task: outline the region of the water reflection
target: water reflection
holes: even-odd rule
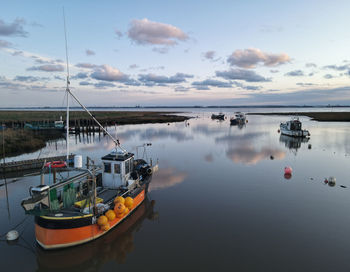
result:
[[[226,153],[227,157],[236,163],[248,164],[249,165],[255,164],[262,160],[268,159],[272,157],[281,160],[285,158],[285,152],[278,149],[276,149],[269,147],[264,147],[260,150],[255,149],[254,146],[250,145],[244,145],[246,146],[241,146],[234,148],[229,148]]]
[[[309,140],[309,138],[293,137],[281,134],[279,140],[280,142],[284,143],[285,147],[286,147],[296,154],[297,150],[301,147],[302,143],[307,143]]]
[[[218,136],[215,140],[216,143],[233,143],[236,141],[250,141],[255,140],[260,137],[264,136],[267,133],[263,132],[249,132],[251,133],[239,134],[231,134],[219,137]]]
[[[38,269],[37,271],[62,271],[63,268],[66,271],[85,271],[86,269],[94,271],[99,270],[102,266],[108,262],[114,261],[119,264],[125,263],[129,254],[135,250],[135,239],[134,234],[142,229],[142,225],[145,219],[152,220],[156,220],[158,217],[158,213],[154,211],[155,200],[151,201],[147,198],[138,208],[135,212],[116,228],[111,231],[107,234],[96,240],[87,244],[62,250],[49,251],[45,251],[38,246],[36,250]]]
[[[150,191],[153,190],[162,189],[173,186],[175,185],[183,182],[187,176],[187,173],[185,172],[178,171],[178,170],[172,167],[167,167],[169,168],[161,168],[156,172],[152,178],[152,182],[151,182],[149,187]]]

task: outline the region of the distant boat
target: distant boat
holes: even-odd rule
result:
[[[224,114],[220,112],[219,114],[213,114],[211,115],[211,119],[215,119],[224,120],[225,118],[225,114]]]
[[[232,125],[236,125],[243,124],[246,122],[246,115],[244,113],[240,112],[236,112],[234,118],[233,116],[230,120],[230,124]]]
[[[34,123],[25,123],[24,128],[34,130],[60,130],[64,131],[65,127],[61,117],[59,121],[56,121],[48,123],[32,122]]]
[[[290,136],[295,137],[306,137],[310,136],[310,134],[308,130],[302,129],[302,123],[300,122],[298,117],[294,118],[291,119],[291,120],[284,123],[281,123],[280,126],[281,134]]]

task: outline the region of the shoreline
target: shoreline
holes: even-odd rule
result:
[[[93,111],[91,112],[102,125],[114,125],[137,124],[155,123],[178,122],[184,121],[190,119],[190,117],[178,115],[182,113],[177,112],[137,111]],[[23,127],[24,123],[37,122],[42,122],[44,123],[58,121],[62,116],[62,120],[65,121],[66,113],[65,111],[5,111],[0,110],[0,124],[4,124],[8,127]],[[73,126],[78,124],[78,122],[91,124],[93,121],[89,115],[83,111],[70,111],[69,125]]]
[[[41,111],[0,111],[0,143],[4,135],[5,157],[11,157],[34,152],[46,146],[47,141],[64,138],[65,132],[61,130],[50,129],[37,131],[23,128],[25,123],[41,123],[45,124],[60,120],[60,116],[65,116],[65,112]],[[187,121],[190,117],[172,114],[175,112],[132,112],[128,111],[118,112],[107,111],[109,112],[94,111],[92,113],[103,126],[124,125],[159,123],[167,123]],[[89,128],[94,122],[91,117],[82,111],[70,111],[70,128],[84,126]],[[1,125],[4,123],[6,127],[2,132]],[[3,151],[1,147],[0,152],[2,159]],[[94,133],[100,133],[97,129]],[[81,133],[87,133],[82,130]]]
[[[310,117],[312,121],[313,120],[321,122],[350,122],[350,112],[277,112],[269,113],[247,113],[247,115],[274,115],[295,116],[305,116]]]

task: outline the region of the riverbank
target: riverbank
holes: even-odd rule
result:
[[[93,111],[92,113],[99,122],[104,125],[118,125],[133,124],[156,123],[181,122],[189,119],[189,117],[176,115],[172,112],[126,111]],[[44,123],[58,121],[62,116],[62,120],[65,121],[66,112],[62,111],[0,111],[0,123],[4,124],[8,127],[22,127],[24,123],[39,122]],[[88,122],[91,123],[92,119],[85,111],[70,111],[70,126],[74,126],[79,123],[83,124]]]
[[[309,117],[313,120],[323,122],[350,122],[350,112],[274,112],[272,113],[247,113],[250,115],[278,115],[299,116],[305,116]]]
[[[46,146],[47,141],[59,139],[64,137],[63,133],[58,132],[40,133],[28,130],[18,129],[7,129],[0,132],[0,141],[1,149],[0,147],[1,160],[5,152],[5,157],[14,156],[34,152]],[[2,145],[4,139],[4,151]]]
[[[34,131],[27,129],[22,129],[25,123],[48,123],[60,120],[61,116],[65,118],[65,112],[61,111],[0,111],[0,125],[5,124],[7,129],[0,131],[0,142],[1,146],[0,150],[1,158],[3,157],[2,140],[4,136],[5,157],[20,155],[36,151],[46,146],[46,141],[64,138],[62,131],[49,130],[41,131]],[[96,111],[92,113],[103,126],[134,124],[159,123],[181,122],[189,119],[189,117],[175,115],[170,112],[152,112],[130,111]],[[93,124],[91,117],[85,111],[70,111],[70,126],[73,127],[89,126]]]

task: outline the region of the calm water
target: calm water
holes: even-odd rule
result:
[[[290,118],[275,116],[248,116],[249,121],[244,127],[230,126],[228,119],[222,122],[211,120],[209,111],[199,111],[189,114],[196,117],[185,123],[134,125],[108,128],[111,133],[117,133],[124,147],[136,153],[136,147],[146,143],[153,143],[145,155],[141,147],[137,154],[159,160],[160,170],[155,174],[150,188],[149,199],[122,225],[100,239],[88,244],[65,250],[45,252],[35,243],[33,218],[25,216],[20,204],[21,199],[27,196],[29,186],[40,183],[38,176],[24,177],[8,185],[8,203],[4,186],[0,187],[0,236],[25,219],[16,229],[21,232],[21,239],[15,244],[9,244],[5,241],[0,242],[1,271],[223,271],[348,271],[350,267],[349,257],[350,247],[350,179],[347,171],[350,160],[350,126],[346,123],[315,122],[302,117],[303,127],[310,131],[311,137],[307,143],[278,135],[279,123]],[[71,135],[71,152],[90,156],[96,161],[113,148],[112,142],[105,137],[77,137]],[[42,151],[9,159],[33,158],[65,152],[65,141],[50,142]],[[336,176],[337,186],[331,187],[323,183],[324,177]],[[284,179],[283,170],[286,165],[293,167],[293,176],[289,179]]]

